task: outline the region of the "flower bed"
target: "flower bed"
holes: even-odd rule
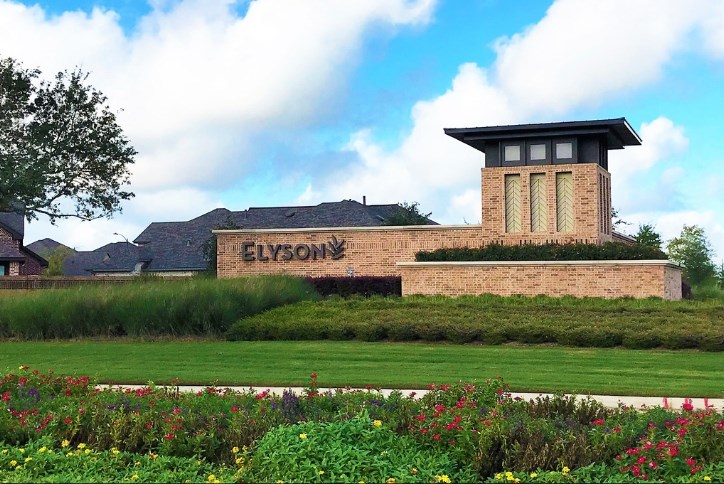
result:
[[[506,482],[677,480],[688,481],[724,480],[724,415],[714,408],[696,412],[686,404],[682,410],[606,408],[592,400],[561,397],[541,398],[528,402],[511,398],[506,385],[498,379],[433,387],[421,400],[397,392],[386,398],[374,389],[318,392],[316,373],[302,396],[287,392],[277,398],[266,391],[237,393],[211,386],[195,394],[148,386],[137,390],[99,389],[89,377],[60,376],[23,367],[0,378],[0,478],[16,481],[40,479],[57,471],[69,480],[127,480],[255,481],[436,482],[466,481]],[[96,479],[81,469],[98,469]]]

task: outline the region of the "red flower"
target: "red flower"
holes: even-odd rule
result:
[[[691,467],[694,467],[696,464],[695,460],[692,458],[689,458],[685,459],[686,463]]]
[[[438,440],[440,440],[440,436],[439,434],[435,434],[434,436],[433,434],[433,439],[437,441]]]
[[[694,407],[693,406],[690,399],[687,399],[683,405],[682,403],[682,409],[685,411],[692,411]]]
[[[64,420],[65,425],[66,424],[68,424],[72,423],[72,419],[68,417],[67,416]]]
[[[314,373],[311,373],[310,377],[314,379],[318,378],[317,377],[317,373],[316,372],[312,372]]]
[[[599,420],[595,420],[592,422],[592,426],[599,426],[604,425],[605,421],[602,419],[597,419]]]
[[[175,435],[171,433],[167,433],[169,434],[164,435],[164,438],[168,440],[174,439]]]
[[[237,413],[239,409],[238,408],[236,405],[233,405],[231,409],[231,411],[235,413],[236,411]]]

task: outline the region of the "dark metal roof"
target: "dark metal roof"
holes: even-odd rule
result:
[[[536,137],[574,136],[579,135],[595,135],[606,136],[608,149],[621,149],[625,146],[640,145],[642,140],[624,117],[611,119],[528,124],[463,128],[445,128],[444,133],[484,152],[485,142]]]

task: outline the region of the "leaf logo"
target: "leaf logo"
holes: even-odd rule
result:
[[[345,248],[344,243],[345,245],[345,240],[337,240],[336,236],[332,236],[332,238],[329,244],[330,249],[332,253],[332,259],[334,260],[341,259],[344,255]]]

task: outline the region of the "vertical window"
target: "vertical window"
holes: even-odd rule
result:
[[[557,232],[569,233],[574,231],[574,210],[573,203],[574,199],[573,186],[573,180],[571,172],[556,173],[556,212]]]
[[[547,207],[546,180],[546,174],[532,174],[530,178],[530,200],[531,232],[542,232],[547,231],[548,212]]]
[[[521,175],[517,174],[505,175],[505,226],[506,232],[522,232],[521,196]]]
[[[6,268],[5,264],[0,264],[0,277],[5,276],[7,272],[6,273]]]

